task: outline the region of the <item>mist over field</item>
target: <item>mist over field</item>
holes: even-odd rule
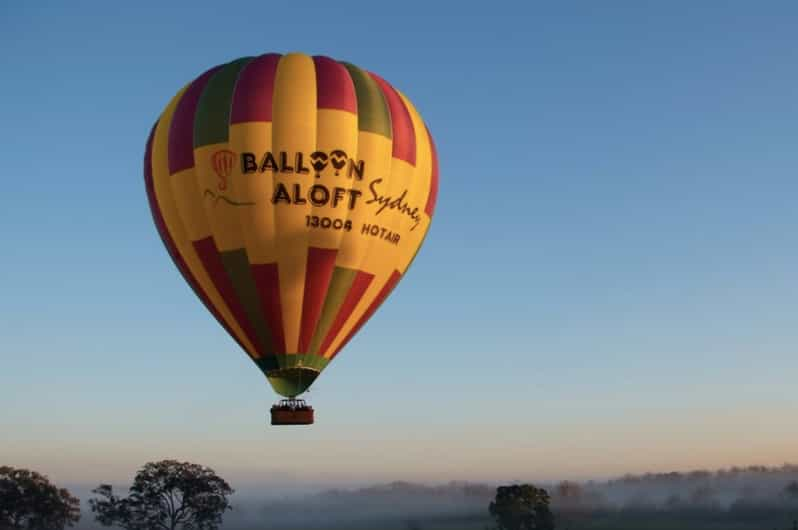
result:
[[[798,465],[786,465],[779,467],[754,466],[713,471],[700,470],[681,472],[629,475],[605,481],[569,482],[552,482],[523,480],[546,488],[552,497],[552,507],[561,530],[625,528],[656,521],[668,528],[754,529],[791,528],[792,521],[798,518],[798,491],[789,491],[789,484],[798,482]],[[246,486],[238,488],[233,498],[234,509],[225,515],[224,530],[373,528],[390,529],[482,529],[490,524],[487,509],[498,484],[470,482],[451,482],[435,486],[401,481],[359,488],[295,491],[283,495],[276,486]],[[77,527],[88,529],[103,528],[94,522],[86,501],[90,498],[90,487],[70,488],[83,502],[83,518]]]

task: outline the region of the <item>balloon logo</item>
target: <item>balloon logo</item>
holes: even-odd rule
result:
[[[320,177],[320,172],[327,166],[328,162],[328,156],[325,152],[315,151],[310,156],[312,166],[316,172],[316,177]]]
[[[410,100],[381,77],[356,66],[324,57],[293,53],[241,58],[209,69],[178,92],[161,113],[147,140],[144,169],[147,196],[155,225],[176,267],[206,308],[255,363],[277,393],[290,399],[304,393],[382,304],[403,277],[423,242],[433,217],[438,191],[438,161],[432,137]]]
[[[219,178],[218,189],[224,191],[227,187],[227,179],[231,173],[235,163],[235,153],[226,149],[217,151],[211,156],[211,163],[215,172]]]
[[[330,153],[330,162],[335,169],[335,175],[338,176],[340,170],[344,168],[348,159],[348,158],[345,152],[340,150],[335,150]]]

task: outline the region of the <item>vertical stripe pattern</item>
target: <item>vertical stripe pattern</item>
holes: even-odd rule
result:
[[[287,397],[301,394],[368,321],[395,288],[414,259],[428,231],[438,195],[438,156],[430,133],[410,101],[380,76],[328,57],[295,54],[268,54],[238,59],[206,71],[175,96],[150,133],[145,147],[144,176],[147,196],[156,228],[175,266],[205,306],[264,373],[276,392]]]

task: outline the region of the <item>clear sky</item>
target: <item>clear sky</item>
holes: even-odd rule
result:
[[[31,467],[66,482],[126,481],[148,459],[179,458],[211,466],[235,483],[348,484],[395,479],[428,481],[587,478],[633,472],[798,461],[798,60],[798,4],[791,2],[432,2],[417,2],[37,2],[3,2],[0,11],[0,145],[2,149],[2,255],[0,271],[0,463]],[[312,428],[272,428],[264,423],[274,395],[262,375],[205,311],[173,267],[150,219],[141,170],[146,133],[177,89],[213,64],[270,51],[325,54],[377,72],[413,99],[438,143],[441,172],[439,203],[427,243],[391,299],[324,373],[309,395],[319,422]]]

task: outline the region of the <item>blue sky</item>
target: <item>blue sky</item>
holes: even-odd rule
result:
[[[204,462],[240,482],[293,484],[352,483],[399,478],[412,480],[582,478],[637,471],[797,461],[798,229],[798,97],[798,6],[793,2],[625,2],[557,4],[506,2],[457,6],[442,2],[366,3],[154,3],[4,4],[0,9],[0,106],[4,199],[0,214],[5,236],[0,264],[0,459],[73,482],[124,481],[146,460],[171,457]],[[141,172],[145,136],[163,106],[183,84],[213,64],[268,51],[325,54],[375,71],[410,96],[438,142],[442,178],[438,207],[428,240],[399,289],[313,387],[309,397],[317,409],[318,425],[304,430],[273,429],[263,423],[274,396],[258,370],[213,321],[173,268],[150,220]]]

